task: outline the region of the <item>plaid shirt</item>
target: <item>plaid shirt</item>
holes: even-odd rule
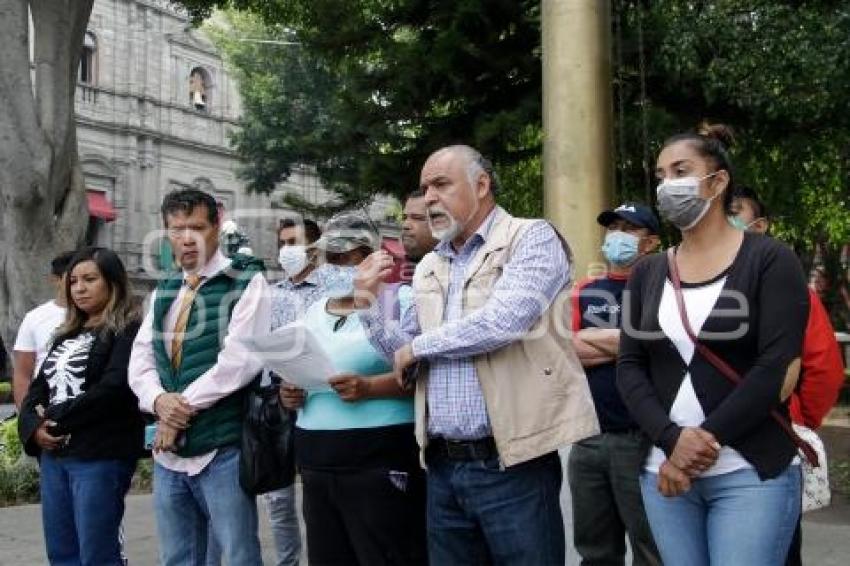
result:
[[[389,322],[378,303],[361,318],[368,330],[372,344],[390,358],[398,348],[411,341],[416,358],[428,358],[430,365],[428,391],[429,435],[456,440],[481,438],[491,434],[490,423],[473,358],[478,355],[496,350],[522,337],[539,318],[569,281],[569,268],[566,253],[557,234],[547,222],[541,221],[529,227],[503,270],[503,274],[494,285],[491,297],[481,309],[462,316],[463,285],[469,263],[487,239],[495,219],[504,212],[496,208],[458,252],[447,242],[443,242],[433,251],[450,262],[450,275],[442,326],[421,334],[415,304],[403,311],[400,326]]]
[[[352,287],[351,274],[332,265],[324,264],[313,270],[307,278],[295,285],[288,277],[271,286],[271,308],[272,314],[271,329],[274,330],[291,323],[303,317],[309,307],[318,300],[328,295],[329,291]]]

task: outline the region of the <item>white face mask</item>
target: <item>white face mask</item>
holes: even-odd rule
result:
[[[288,245],[280,248],[278,260],[281,267],[284,272],[286,277],[291,279],[300,273],[306,268],[308,261],[306,251],[306,247],[301,245]]]
[[[665,180],[658,185],[657,192],[657,207],[661,216],[683,231],[690,230],[699,223],[708,211],[712,202],[722,191],[709,198],[704,198],[699,195],[699,185],[702,180],[716,175],[719,171],[700,177],[687,177]]]

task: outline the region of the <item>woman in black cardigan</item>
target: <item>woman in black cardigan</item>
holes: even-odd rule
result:
[[[698,351],[685,330],[665,254],[649,257],[634,268],[624,295],[623,322],[617,381],[623,399],[651,443],[641,476],[641,490],[653,534],[665,564],[710,565],[767,565],[783,563],[800,507],[800,472],[794,443],[770,414],[773,409],[788,419],[787,399],[799,373],[799,356],[809,307],[804,275],[796,255],[778,241],[737,230],[728,221],[732,199],[732,168],[725,148],[731,138],[725,127],[713,125],[702,132],[677,135],[666,142],[657,160],[658,204],[661,215],[681,231],[682,241],[675,254],[688,321],[700,341],[744,378],[737,387]]]
[[[51,564],[122,565],[119,530],[124,510],[124,501],[138,458],[142,454],[144,426],[136,398],[127,385],[127,370],[131,348],[140,323],[129,292],[127,276],[122,263],[114,252],[103,248],[87,248],[77,253],[71,262],[66,282],[66,293],[70,300],[65,322],[59,329],[21,408],[19,432],[27,454],[39,456],[43,523],[48,559]]]

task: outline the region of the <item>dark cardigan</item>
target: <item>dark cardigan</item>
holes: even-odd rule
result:
[[[35,378],[22,405],[19,420],[19,434],[27,454],[38,456],[42,450],[35,441],[35,432],[42,422],[36,411],[38,404],[46,408],[45,417],[56,422],[55,431],[57,435],[71,434],[68,445],[51,453],[58,457],[77,457],[85,459],[135,459],[143,454],[144,421],[138,407],[138,400],[129,387],[127,373],[133,341],[140,325],[135,321],[118,334],[102,333],[97,335],[90,351],[81,395],[49,408],[49,386],[43,370]]]
[[[769,416],[770,409],[777,409],[787,418],[787,403],[780,402],[780,393],[788,365],[800,355],[809,307],[805,278],[799,261],[792,251],[775,239],[747,233],[734,261],[727,272],[723,291],[697,338],[734,368],[745,379],[737,388],[696,352],[689,366],[684,363],[676,348],[660,329],[658,311],[668,272],[666,254],[657,254],[646,258],[635,266],[624,294],[623,307],[623,324],[618,361],[617,380],[619,391],[631,413],[649,439],[670,457],[682,428],[669,419],[669,412],[685,375],[689,370],[695,391],[706,417],[701,426],[714,435],[721,444],[731,446],[752,464],[762,479],[773,478],[786,468],[796,453],[795,445]]]

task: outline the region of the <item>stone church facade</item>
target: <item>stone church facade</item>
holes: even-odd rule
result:
[[[119,252],[134,280],[150,281],[161,264],[161,222],[158,208],[165,193],[178,187],[196,187],[214,194],[228,218],[236,220],[249,236],[254,253],[272,266],[276,251],[275,225],[290,213],[275,206],[284,192],[295,192],[317,203],[328,198],[316,177],[301,167],[271,195],[247,194],[235,173],[240,164],[228,141],[228,133],[236,127],[241,108],[236,83],[226,71],[222,59],[202,32],[189,26],[188,19],[164,0],[96,0],[86,34],[76,92],[76,104],[79,152],[88,191],[90,216],[88,242],[110,247]],[[369,211],[381,220],[391,204],[382,198]]]

